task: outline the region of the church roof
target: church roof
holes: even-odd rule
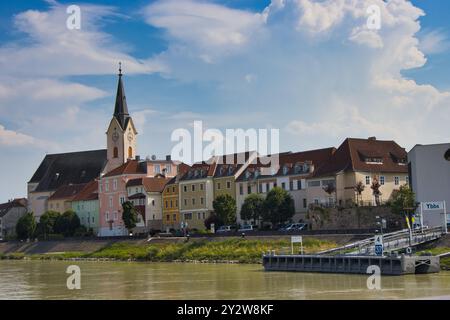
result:
[[[39,192],[54,191],[63,185],[87,183],[99,177],[105,166],[107,161],[107,150],[95,150],[89,151],[47,155],[43,160],[31,179],[28,183],[39,183],[34,192]]]
[[[130,117],[127,105],[125,91],[122,79],[122,74],[121,69],[120,69],[116,99],[115,105],[114,116],[116,118],[120,125],[123,130],[125,130],[131,117]]]

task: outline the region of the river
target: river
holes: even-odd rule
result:
[[[450,271],[437,274],[400,276],[396,277],[381,277],[381,290],[367,290],[367,276],[358,275],[269,272],[264,272],[261,265],[205,264],[114,262],[20,261],[5,261],[0,261],[0,299],[174,299],[346,299],[405,299],[439,297],[444,298],[450,297]],[[67,277],[66,268],[70,265],[79,265],[81,272],[81,290],[68,290],[66,284]]]

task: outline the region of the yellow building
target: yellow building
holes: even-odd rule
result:
[[[162,197],[163,197],[162,206],[163,204],[163,226],[164,230],[171,229],[180,230],[180,223],[179,196],[179,187],[176,176],[170,180],[166,185],[164,189]]]

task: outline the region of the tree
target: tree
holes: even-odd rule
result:
[[[380,197],[382,194],[380,190],[381,185],[380,184],[378,181],[377,177],[373,178],[373,183],[372,181],[371,189],[373,190],[373,194],[375,198],[375,201],[377,206],[380,205]]]
[[[237,208],[235,199],[231,196],[227,194],[219,195],[213,202],[213,207],[216,215],[224,224],[229,225],[236,223],[236,214]]]
[[[356,193],[357,197],[357,202],[359,205],[359,202],[361,198],[362,193],[365,189],[365,186],[362,181],[360,181],[355,185],[354,189]]]
[[[273,227],[279,224],[284,223],[291,219],[295,215],[295,210],[294,201],[289,193],[285,190],[279,187],[275,187],[268,193],[266,198],[263,204],[263,221],[271,222]]]
[[[246,197],[242,206],[241,209],[240,216],[241,214],[241,219],[246,220],[253,220],[253,223],[256,224],[256,221],[260,220],[262,215],[263,209],[264,199],[258,194],[250,194],[250,195]]]
[[[40,221],[37,226],[37,235],[41,235],[45,238],[46,238],[48,234],[52,234],[56,233],[55,228],[56,222],[60,216],[61,216],[59,212],[51,211],[47,211],[40,217]]]
[[[394,190],[392,194],[391,199],[389,203],[392,213],[396,214],[401,215],[405,213],[405,209],[414,210],[419,206],[415,199],[415,194],[408,185],[402,185],[399,190]]]
[[[57,233],[62,234],[66,237],[70,237],[74,235],[76,231],[80,226],[80,220],[79,218],[73,210],[68,210],[61,215],[57,218],[55,223],[54,230]]]
[[[215,223],[214,224],[216,229],[221,226],[223,225],[223,221],[216,215],[217,214],[211,213],[208,218],[205,219],[204,224],[206,228],[206,229],[210,230],[211,228],[211,224]]]
[[[122,218],[124,222],[125,226],[130,233],[135,228],[138,221],[138,212],[134,206],[131,202],[127,201],[122,204],[123,210]]]
[[[29,238],[32,238],[35,232],[36,227],[36,223],[35,218],[33,213],[27,213],[19,219],[16,225],[16,232],[18,239],[25,240]]]

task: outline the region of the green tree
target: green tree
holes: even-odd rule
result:
[[[57,232],[55,232],[55,228],[56,222],[61,215],[59,212],[51,211],[46,211],[40,218],[40,220],[37,226],[37,234],[44,237],[44,240],[49,234],[53,234]]]
[[[240,216],[241,214],[241,219],[246,220],[253,220],[253,223],[256,224],[256,222],[260,220],[263,212],[263,207],[264,201],[263,197],[258,194],[250,194],[250,195],[246,197],[242,206],[241,209]]]
[[[25,240],[29,238],[32,238],[35,232],[36,227],[36,223],[35,218],[33,213],[27,213],[19,219],[16,225],[16,232],[18,239]]]
[[[224,195],[219,195],[213,202],[213,207],[216,215],[224,224],[229,225],[236,223],[236,213],[237,209],[235,200],[231,195],[226,194]]]
[[[125,226],[130,233],[135,228],[138,221],[138,212],[134,206],[131,202],[127,201],[122,204],[123,210],[122,218],[124,222]]]
[[[415,199],[415,194],[408,185],[402,185],[399,190],[394,190],[392,193],[391,200],[389,201],[389,205],[391,209],[392,213],[396,214],[401,215],[405,213],[405,208],[413,211],[419,206]]]
[[[211,224],[214,223],[216,229],[223,225],[224,225],[223,222],[216,214],[212,213],[208,216],[209,217],[205,219],[204,224],[206,228],[206,229],[210,230],[211,228]]]
[[[295,210],[294,201],[290,194],[285,190],[279,187],[275,187],[268,193],[263,205],[263,220],[267,222],[271,222],[273,228],[279,224],[284,223],[292,219],[295,214]]]
[[[360,204],[359,202],[361,198],[362,193],[365,189],[365,187],[362,181],[360,181],[355,185],[354,189],[356,193],[357,197],[357,202],[358,206]]]
[[[57,218],[55,223],[54,230],[57,233],[62,234],[66,237],[70,237],[74,235],[76,231],[80,226],[80,220],[79,218],[73,210],[68,210],[61,215]]]

